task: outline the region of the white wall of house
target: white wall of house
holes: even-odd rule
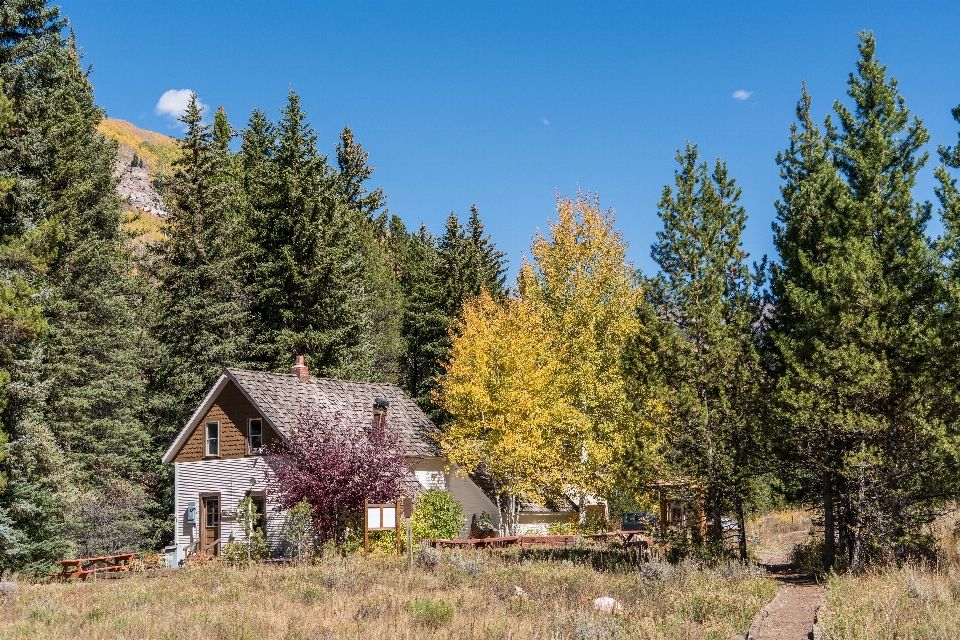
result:
[[[174,463],[175,501],[175,540],[178,561],[184,558],[186,546],[199,538],[203,524],[200,494],[220,493],[222,545],[233,539],[243,540],[243,535],[233,515],[237,504],[249,491],[264,492],[268,481],[263,473],[267,467],[262,457],[234,458]],[[463,506],[466,516],[460,537],[468,536],[471,516],[479,516],[484,512],[488,513],[495,527],[499,526],[499,513],[496,506],[470,478],[454,469],[447,471],[445,459],[438,457],[408,459],[408,463],[419,483],[425,488],[448,489]],[[539,513],[520,515],[521,535],[543,535],[547,533],[547,525],[552,522],[566,522],[571,516],[567,513]],[[279,534],[284,515],[275,512],[275,504],[270,502],[268,493],[267,508],[267,542],[275,548],[280,545]],[[187,509],[190,502],[197,504],[198,514],[196,525],[187,523]]]
[[[570,521],[571,513],[558,512],[556,513],[521,513],[518,524],[519,531],[519,535],[548,535],[548,525],[552,523],[565,523]],[[576,518],[575,513],[572,517]]]
[[[200,495],[206,493],[220,493],[221,527],[220,533],[222,544],[226,544],[230,539],[245,539],[233,515],[238,502],[250,491],[259,492],[265,491],[267,482],[264,472],[267,467],[262,457],[206,460],[174,463],[175,491],[175,543],[177,547],[177,562],[185,557],[184,548],[200,537],[204,514],[200,510]],[[275,512],[275,504],[271,504],[269,497],[266,504],[267,540],[273,547],[279,543],[278,532],[284,516]],[[187,523],[187,509],[190,502],[196,503],[198,511],[196,524]]]
[[[499,513],[495,505],[480,488],[476,486],[470,478],[456,470],[452,469],[447,472],[445,459],[440,457],[427,457],[429,458],[409,459],[408,463],[420,484],[426,488],[439,488],[449,490],[462,505],[466,516],[460,537],[465,537],[469,532],[469,528],[472,515],[480,516],[484,512],[489,514],[495,527],[499,526]]]

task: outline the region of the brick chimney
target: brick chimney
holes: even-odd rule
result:
[[[309,376],[309,369],[304,363],[304,356],[298,355],[296,358],[296,364],[291,369],[291,373],[298,376],[299,381],[306,381]]]

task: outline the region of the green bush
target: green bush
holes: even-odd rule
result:
[[[220,556],[220,560],[228,565],[238,567],[247,565],[248,559],[248,548],[246,540],[233,540],[224,545]],[[249,560],[253,562],[271,557],[271,548],[266,543],[262,531],[258,530],[253,533],[250,539],[249,556]]]
[[[404,607],[408,614],[418,623],[433,629],[438,628],[452,619],[453,613],[453,606],[448,602],[444,600],[425,597],[406,603]]]
[[[425,539],[448,539],[458,537],[460,532],[464,527],[466,515],[460,502],[455,499],[450,491],[439,489],[430,489],[420,493],[417,497],[413,515],[413,539],[418,542]]]
[[[548,535],[585,535],[605,532],[611,529],[607,520],[601,516],[588,513],[585,523],[581,524],[577,515],[573,514],[567,522],[552,522],[547,525],[547,531]]]

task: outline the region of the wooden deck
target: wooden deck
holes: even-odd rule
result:
[[[431,546],[438,549],[453,548],[468,548],[479,549],[504,548],[513,546],[526,547],[571,547],[580,546],[585,542],[607,542],[618,539],[627,546],[638,546],[647,549],[650,545],[650,540],[644,536],[645,532],[635,531],[616,531],[606,533],[579,535],[516,536],[460,539],[433,539],[425,541]]]

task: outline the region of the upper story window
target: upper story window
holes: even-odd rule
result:
[[[259,453],[259,452],[263,445],[262,419],[250,419],[248,422],[248,445],[251,453]]]
[[[219,422],[207,422],[205,425],[205,456],[219,456]]]

